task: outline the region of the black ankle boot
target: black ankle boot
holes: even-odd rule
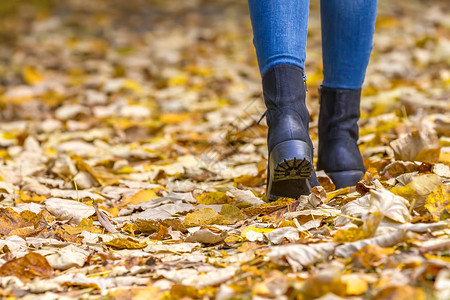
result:
[[[267,109],[266,113],[267,123],[269,128],[268,139],[269,160],[267,180],[267,201],[274,201],[281,197],[297,198],[301,195],[309,194],[312,186],[319,185],[313,168],[313,146],[309,136],[309,114],[305,102],[306,91],[303,79],[303,70],[297,66],[283,64],[272,67],[263,77],[262,82],[265,102]]]
[[[331,179],[337,188],[353,186],[364,177],[365,169],[361,155],[357,145],[358,135],[358,126],[357,122],[360,116],[360,105],[361,89],[349,89],[331,88],[322,86],[319,88],[320,100],[320,108],[318,128],[319,130],[319,143],[317,167],[318,170],[324,170]]]

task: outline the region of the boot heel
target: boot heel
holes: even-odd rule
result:
[[[331,179],[335,185],[337,189],[350,186],[355,186],[357,182],[358,182],[363,179],[365,173],[359,170],[345,170],[347,171],[327,172],[326,173]]]
[[[307,143],[299,140],[289,140],[276,145],[271,152],[269,156],[269,167],[268,174],[267,197],[268,201],[275,201],[281,197],[297,198],[301,195],[305,195],[310,193],[311,187],[308,180],[310,178],[313,171],[312,156],[311,150]]]

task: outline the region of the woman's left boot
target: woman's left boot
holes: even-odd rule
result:
[[[292,65],[280,64],[273,67],[265,73],[262,79],[264,99],[267,108],[266,118],[269,129],[268,136],[269,163],[268,168],[266,196],[268,201],[274,201],[281,197],[297,198],[310,193],[311,187],[319,185],[313,166],[313,146],[309,136],[309,114],[305,102],[306,90],[304,82],[304,74],[302,68]]]
[[[357,144],[359,133],[357,121],[358,122],[360,115],[360,107],[361,89],[349,89],[333,88],[321,86],[319,89],[320,99],[320,109],[318,125],[319,135],[319,143],[317,167],[318,170],[324,170],[338,189],[354,185],[363,178],[365,171],[362,157]]]

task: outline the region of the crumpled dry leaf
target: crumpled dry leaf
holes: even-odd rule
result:
[[[26,255],[22,257],[11,260],[3,264],[0,268],[0,276],[15,276],[19,278],[24,281],[28,281],[36,277],[47,278],[53,276],[53,270],[52,268],[44,256],[34,252],[31,252]]]
[[[264,236],[268,239],[270,243],[277,245],[282,243],[285,238],[288,242],[293,242],[298,241],[300,235],[298,229],[293,227],[284,227],[282,228],[278,228],[273,230],[269,232],[264,233]]]
[[[371,238],[343,244],[344,245],[337,246],[335,251],[335,255],[339,257],[349,257],[353,253],[368,245],[376,245],[382,247],[389,247],[393,246],[402,241],[406,238],[406,230],[400,229],[392,233]]]
[[[49,254],[47,250],[37,251],[45,255],[45,257],[53,269],[58,270],[66,270],[73,267],[83,267],[90,253],[89,252],[78,247],[73,245],[68,246],[60,249],[55,249],[50,251]]]
[[[403,197],[407,199],[414,205],[414,209],[420,211],[418,212],[422,212],[425,210],[423,208],[426,197],[442,183],[442,179],[438,175],[432,174],[426,174],[424,175],[420,175],[416,177],[410,182],[406,186],[400,187],[393,187],[390,191],[395,194]]]
[[[76,225],[84,218],[91,216],[95,213],[95,209],[92,207],[77,201],[61,199],[62,198],[50,198],[45,201],[45,206],[47,210],[59,220],[70,220],[70,223]]]
[[[370,190],[370,203],[369,212],[373,213],[378,212],[385,217],[397,222],[401,223],[405,223],[411,221],[411,216],[408,209],[407,205],[409,204],[407,200],[388,191],[389,190]]]
[[[95,210],[98,220],[100,223],[108,232],[112,233],[116,233],[118,232],[113,226],[106,215],[101,211],[100,211],[96,202],[94,200],[93,202],[93,206]]]
[[[334,243],[322,243],[318,244],[300,245],[302,244],[295,245],[279,246],[271,247],[270,251],[267,255],[270,259],[272,261],[283,265],[286,260],[288,263],[294,271],[294,272],[302,270],[303,268],[322,260],[333,254],[336,244]]]
[[[227,232],[212,226],[203,226],[198,230],[190,234],[185,240],[187,242],[196,242],[208,244],[216,244],[221,242],[226,238],[228,234]]]
[[[15,212],[12,208],[0,208],[0,224],[3,224],[0,227],[0,234],[5,235],[17,235],[22,237],[29,236],[36,234],[45,229],[49,223],[53,222],[53,217],[49,215],[48,211],[42,211],[37,214],[33,212],[26,210],[19,213]]]
[[[422,130],[410,133],[403,137],[398,139],[391,142],[390,145],[394,151],[395,159],[399,160],[410,161],[424,161],[437,162],[439,159],[439,155],[441,147],[439,140],[436,134],[433,130]]]

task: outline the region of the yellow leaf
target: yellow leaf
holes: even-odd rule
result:
[[[43,80],[43,76],[34,68],[30,66],[28,66],[24,68],[23,73],[23,78],[26,83],[31,84],[35,84],[40,82]]]
[[[93,224],[93,220],[88,218],[83,218],[77,226],[72,226],[67,224],[62,226],[68,233],[74,235],[79,234],[84,231],[86,231],[94,233],[100,233],[103,231],[98,228],[96,228]]]
[[[239,208],[235,206],[227,204],[224,204],[221,209],[220,215],[222,215],[224,219],[224,225],[235,224],[237,221],[245,219]]]
[[[248,187],[252,187],[256,186],[260,184],[262,180],[261,176],[246,175],[242,175],[233,179],[236,187],[238,184],[242,184],[244,186]]]
[[[123,84],[122,87],[122,88],[132,90],[130,91],[139,92],[142,90],[142,86],[138,83],[130,79],[126,79]]]
[[[360,295],[366,292],[369,287],[369,285],[366,280],[365,280],[356,274],[346,274],[341,277],[341,281],[345,283],[347,287],[346,290],[346,294],[350,296],[355,296]]]
[[[184,113],[165,113],[160,115],[160,121],[164,123],[165,124],[176,124],[184,121],[190,118],[190,114]]]
[[[235,202],[228,196],[227,196],[225,192],[209,192],[211,193],[206,193],[199,195],[201,196],[196,197],[198,203],[201,204],[207,205],[216,204],[223,204],[230,203],[228,204]]]
[[[425,201],[425,207],[431,214],[436,220],[444,220],[450,217],[450,186],[443,184],[436,189],[428,195]]]
[[[355,228],[350,228],[345,230],[341,230],[337,231],[333,238],[333,241],[341,243],[358,241],[359,240],[368,238],[373,237],[379,224],[383,218],[383,217],[379,212],[375,212],[377,213],[370,214],[368,218],[364,222],[362,226]]]
[[[135,205],[146,202],[152,199],[158,198],[158,197],[155,192],[156,191],[150,190],[142,190],[137,193],[130,198],[126,198],[121,202],[124,202],[120,204],[124,204],[121,206],[128,205]]]
[[[260,228],[252,226],[251,226],[244,228],[241,232],[241,236],[245,238],[246,238],[247,233],[251,231],[261,233],[266,233],[270,232],[274,230],[274,228]]]
[[[103,242],[103,245],[108,246],[110,246],[119,249],[141,249],[147,246],[147,243],[141,243],[130,238],[126,239],[122,238],[116,238],[108,242]]]
[[[207,225],[222,224],[224,219],[221,215],[211,208],[204,208],[187,214],[183,223],[185,227],[192,227],[204,225]]]
[[[35,195],[31,196],[26,193],[27,192],[22,191],[18,191],[19,196],[16,200],[17,203],[28,203],[32,202],[36,203],[40,203],[46,200],[47,198],[44,196]]]

